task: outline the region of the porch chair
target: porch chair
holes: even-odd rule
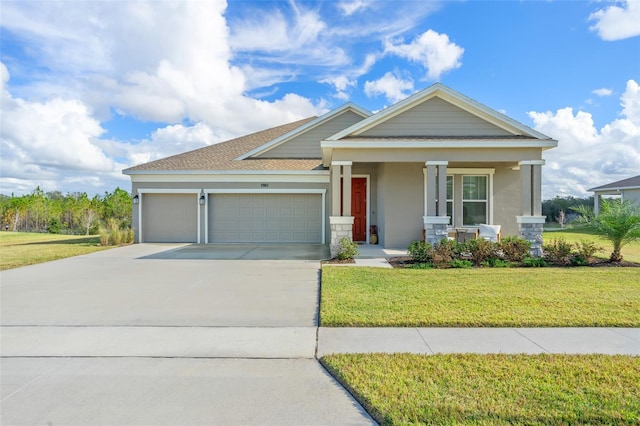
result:
[[[501,225],[496,225],[480,224],[478,230],[478,238],[482,238],[489,241],[496,242],[500,242],[501,238]]]

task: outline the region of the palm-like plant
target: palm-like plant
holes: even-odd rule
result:
[[[609,240],[613,245],[613,251],[610,257],[610,262],[619,262],[623,260],[621,253],[622,247],[630,242],[640,240],[640,209],[634,206],[630,200],[624,201],[616,199],[603,199],[601,205],[600,211],[598,215],[594,217],[591,209],[582,206],[573,210],[581,214],[590,227],[599,235],[603,238]]]

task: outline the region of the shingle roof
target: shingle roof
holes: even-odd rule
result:
[[[636,176],[614,182],[590,189],[588,191],[593,191],[613,189],[617,189],[629,187],[640,187],[640,175]]]
[[[318,159],[254,159],[236,160],[239,156],[295,129],[316,118],[310,117],[305,119],[261,131],[227,141],[139,165],[123,170],[124,174],[141,171],[213,171],[246,170],[253,171],[266,170],[283,171],[294,170],[299,171],[322,170],[322,161]]]

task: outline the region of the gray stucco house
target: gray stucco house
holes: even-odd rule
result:
[[[588,190],[594,192],[594,213],[597,215],[599,211],[601,200],[603,195],[609,195],[620,196],[622,200],[631,200],[636,206],[640,206],[640,175],[636,176],[614,182],[593,188]]]
[[[541,213],[541,193],[542,151],[558,146],[556,141],[441,84],[437,83],[375,114],[348,103],[320,117],[312,117],[192,151],[128,168],[122,172],[131,177],[134,200],[133,223],[137,242],[241,243],[248,242],[331,244],[333,250],[341,237],[346,236],[358,242],[369,243],[371,226],[376,226],[378,243],[388,248],[403,248],[424,234],[429,241],[438,241],[453,228],[473,228],[480,224],[500,224],[503,235],[522,235],[540,245],[544,217]]]

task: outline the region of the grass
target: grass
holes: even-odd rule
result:
[[[321,314],[321,326],[404,327],[562,327],[640,327],[640,268],[547,268],[418,270],[412,269],[387,269],[356,267],[325,266],[322,270]]]
[[[461,354],[453,355],[373,354],[341,354],[322,357],[321,362],[342,384],[346,386],[377,421],[385,425],[432,424],[506,425],[515,424],[541,425],[572,424],[640,424],[640,357],[601,355],[490,355]]]
[[[572,228],[566,228],[562,230],[556,230],[549,232],[543,232],[543,241],[548,242],[555,238],[563,238],[568,242],[575,243],[584,240],[595,242],[599,246],[603,247],[603,251],[598,254],[599,257],[608,259],[613,249],[612,244],[607,240],[602,239],[600,236],[594,234],[590,229],[583,227],[576,227]],[[640,241],[627,244],[623,247],[621,252],[625,261],[640,263]]]
[[[0,232],[0,270],[4,270],[85,254],[103,250],[111,247],[100,246],[99,237],[93,236],[61,235],[54,234],[11,232]]]

